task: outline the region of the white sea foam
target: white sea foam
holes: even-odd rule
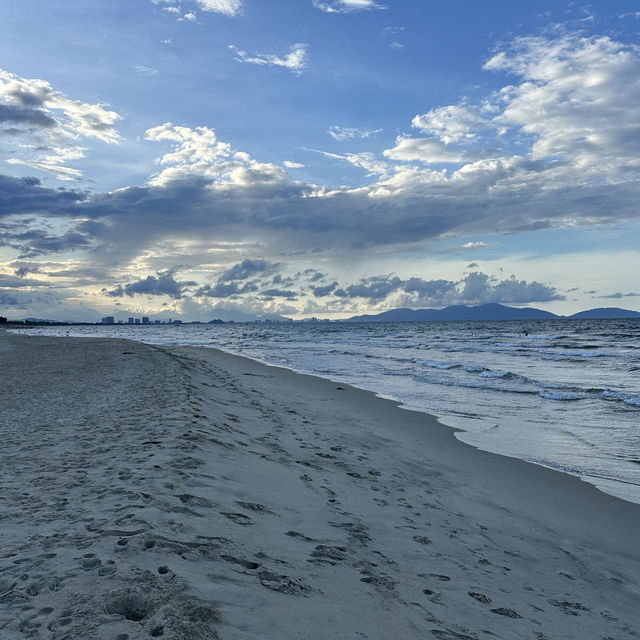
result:
[[[427,360],[418,359],[414,359],[415,363],[438,369],[445,369],[445,370],[454,368],[461,366],[457,363],[443,362],[439,362]]]
[[[484,370],[480,375],[481,377],[486,378],[504,378],[508,376],[509,376],[509,372],[501,372],[486,370]]]
[[[571,401],[580,400],[584,398],[584,396],[576,394],[570,393],[562,393],[558,392],[550,391],[546,389],[539,390],[540,397],[547,399],[565,401]]]
[[[602,394],[602,397],[607,399],[620,400],[626,404],[632,406],[636,406],[640,407],[640,396],[633,396],[620,392],[613,391],[609,390],[605,390]]]

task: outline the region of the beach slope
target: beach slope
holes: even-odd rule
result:
[[[2,443],[0,510],[0,637],[7,640],[27,638],[125,640],[155,637],[175,639],[405,639],[621,639],[638,637],[640,589],[640,507],[606,495],[579,480],[519,461],[482,452],[456,441],[454,433],[427,415],[406,411],[367,392],[204,348],[161,348],[123,340],[29,337],[0,332],[0,436]]]

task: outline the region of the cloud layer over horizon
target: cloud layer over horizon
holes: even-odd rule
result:
[[[178,313],[186,296],[207,311],[214,300],[231,299],[250,309],[280,310],[298,314],[347,313],[393,305],[414,306],[501,302],[519,304],[567,300],[560,283],[475,271],[437,278],[405,267],[403,275],[345,277],[341,266],[345,254],[360,262],[394,252],[421,252],[426,245],[459,239],[468,251],[496,245],[473,238],[595,227],[637,221],[640,177],[640,47],[611,37],[558,27],[542,34],[517,36],[496,49],[481,67],[492,87],[452,104],[434,105],[398,125],[400,131],[391,145],[384,127],[329,125],[324,132],[344,150],[316,149],[323,162],[361,173],[356,185],[315,181],[308,161],[261,158],[223,139],[210,124],[159,123],[138,132],[138,140],[127,138],[115,127],[124,119],[119,107],[69,98],[46,80],[22,77],[0,69],[0,126],[6,163],[69,181],[84,175],[83,163],[97,144],[155,154],[155,168],[148,166],[147,179],[108,191],[52,186],[33,176],[0,175],[0,241],[6,272],[29,260],[37,272],[39,262],[71,263],[81,261],[95,286],[84,286],[93,305],[143,295],[162,298]],[[288,54],[252,54],[229,44],[230,53],[237,61],[266,68],[281,67],[301,77],[308,64],[308,44],[295,44]],[[357,14],[370,8],[386,14],[384,5],[367,0],[312,3],[324,13]],[[236,17],[246,8],[239,0],[199,0],[193,3],[202,11]],[[301,275],[313,261],[327,277],[313,282]],[[6,306],[21,306],[13,287],[2,289]],[[165,10],[180,4],[153,0]],[[245,278],[238,274],[263,265]],[[82,296],[72,287],[74,301]],[[312,150],[301,145],[308,158]]]

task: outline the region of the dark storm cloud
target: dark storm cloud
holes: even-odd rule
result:
[[[19,215],[38,213],[50,216],[63,216],[72,217],[79,214],[73,210],[73,206],[88,197],[87,192],[76,190],[43,188],[39,179],[32,177],[15,178],[0,174],[0,217],[14,214]]]
[[[435,280],[427,281],[416,277],[412,277],[405,282],[403,286],[404,290],[408,293],[416,293],[428,297],[442,295],[450,291],[455,287],[456,283],[452,281],[444,280]]]
[[[303,273],[306,275],[309,274],[310,276],[310,282],[316,282],[323,279],[326,275],[319,271],[311,270],[307,270]]]
[[[312,287],[312,292],[315,297],[325,297],[331,294],[338,286],[338,281],[333,281],[333,282],[325,286]]]
[[[8,105],[0,103],[0,123],[8,123],[35,127],[40,128],[52,128],[57,126],[57,122],[52,118],[42,111],[33,108]]]
[[[277,298],[284,298],[290,300],[297,300],[298,294],[296,291],[273,288],[261,291],[261,295],[266,297],[270,299]]]
[[[22,278],[24,278],[28,273],[32,271],[30,267],[26,266],[20,266],[15,269],[14,273],[17,277]],[[33,271],[36,271],[35,268]]]
[[[514,277],[500,281],[496,280],[485,274],[478,272],[472,272],[460,283],[462,287],[459,294],[463,301],[482,303],[491,302],[514,303],[545,302],[566,299],[554,287],[535,282],[527,282],[523,280],[518,280]]]
[[[13,231],[5,232],[0,231],[0,246],[8,246],[20,251],[19,258],[31,258],[42,255],[48,255],[68,251],[72,251],[90,245],[90,239],[87,235],[74,230],[65,233],[61,235],[55,235],[43,230],[34,229],[22,232]]]
[[[162,186],[129,187],[112,192],[87,196],[85,192],[43,188],[37,179],[0,177],[0,215],[40,213],[47,216],[89,219],[110,224],[94,228],[96,260],[125,261],[170,235],[174,237],[214,237],[219,241],[239,241],[258,236],[271,255],[284,250],[309,250],[320,245],[325,249],[363,249],[368,247],[414,243],[446,233],[511,232],[556,226],[567,214],[577,219],[608,221],[639,216],[637,187],[630,183],[617,185],[593,184],[578,188],[541,189],[535,180],[498,168],[491,170],[509,180],[519,180],[519,190],[487,189],[502,177],[485,175],[481,182],[470,178],[458,184],[433,184],[422,182],[420,174],[393,190],[381,184],[360,189],[329,192],[316,196],[309,184],[281,182],[258,182],[247,185],[221,184],[211,178],[189,175]],[[245,279],[272,269],[265,260],[249,260],[228,270],[224,280]],[[385,191],[385,195],[371,197],[379,190]]]
[[[108,217],[113,226],[103,240],[123,250],[138,251],[144,242],[151,243],[167,233],[188,236],[195,234],[235,241],[260,234],[274,252],[295,247],[300,250],[314,248],[321,244],[326,248],[360,249],[374,246],[413,243],[446,233],[513,232],[553,227],[569,215],[604,221],[638,216],[636,188],[631,185],[589,185],[579,189],[558,189],[550,192],[536,188],[535,182],[520,189],[517,196],[508,190],[486,191],[490,184],[472,185],[408,185],[394,195],[372,198],[368,189],[338,192],[318,197],[309,196],[310,190],[300,185],[281,184],[255,185],[250,187],[230,185],[223,189],[213,190],[214,180],[188,178],[160,187],[130,187],[111,194],[100,194],[71,208],[73,213],[95,219]],[[239,277],[230,273],[226,278]]]
[[[16,306],[20,306],[21,303],[17,296],[11,292],[0,289],[0,305],[7,307]]]
[[[397,277],[381,276],[377,276],[361,280],[358,284],[348,286],[339,293],[336,290],[335,295],[342,297],[353,297],[366,298],[372,301],[380,300],[385,298],[390,294],[398,290],[404,286],[404,281]]]
[[[225,282],[235,280],[243,280],[258,275],[267,275],[274,272],[280,265],[277,263],[272,263],[265,260],[256,260],[246,259],[235,265],[221,274],[219,278],[219,282]]]
[[[291,286],[295,284],[295,279],[291,277],[284,277],[280,274],[277,274],[272,278],[271,283],[272,285]]]
[[[197,290],[194,295],[216,298],[228,298],[247,293],[252,293],[258,291],[258,288],[254,282],[248,282],[241,286],[236,282],[220,282],[220,281],[213,285],[206,285]]]
[[[220,274],[215,284],[203,286],[195,292],[195,296],[203,296],[215,298],[229,298],[248,293],[256,293],[259,289],[257,279],[241,283],[256,276],[266,276],[272,274],[280,268],[280,264],[261,259],[244,259],[243,261],[234,265]],[[272,280],[272,284],[282,284],[286,280],[278,273]]]
[[[383,301],[393,294],[398,294],[404,305],[411,306],[421,305],[440,306],[456,304],[477,304],[490,302],[513,303],[546,302],[566,299],[554,287],[535,282],[528,282],[514,278],[499,280],[483,273],[473,271],[458,282],[440,279],[430,280],[414,277],[405,280],[393,275],[378,276],[362,279],[357,283],[337,288],[337,281],[327,287],[311,288],[315,297],[325,297],[331,294],[340,299],[362,298],[373,304]]]
[[[143,279],[123,285],[119,285],[115,288],[110,290],[103,289],[103,293],[112,297],[117,297],[142,295],[166,296],[176,299],[182,298],[185,289],[196,284],[190,281],[180,282],[176,281],[173,276],[173,272],[168,271],[159,273],[155,276],[149,276]]]

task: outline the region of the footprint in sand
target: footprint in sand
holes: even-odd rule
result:
[[[491,600],[492,601],[490,597],[482,593],[478,592],[468,592],[468,595],[478,601],[484,603],[491,603]]]
[[[523,617],[519,613],[514,610],[507,608],[497,608],[495,609],[491,609],[490,611],[495,614],[515,619]]]
[[[121,590],[112,592],[107,596],[105,608],[107,613],[119,615],[128,620],[138,622],[144,619],[148,614],[150,610],[150,602],[148,598],[140,589],[134,588],[128,588]]]
[[[590,611],[590,609],[578,602],[565,601],[553,600],[549,600],[550,604],[559,608],[566,614],[569,615],[576,616],[580,615],[580,612],[585,612]]]
[[[324,545],[317,545],[312,553],[312,559],[308,560],[308,562],[321,565],[326,564],[334,565],[338,562],[345,560],[347,554],[347,550],[345,547]]]
[[[257,574],[261,585],[271,590],[291,595],[301,595],[312,590],[311,588],[298,579],[287,577],[289,576],[275,574],[269,571],[262,571]]]
[[[84,571],[87,571],[95,569],[101,566],[102,562],[94,553],[86,553],[81,559],[81,564]]]
[[[252,570],[258,569],[262,565],[259,563],[240,558],[228,555],[222,555],[220,556],[224,561],[244,567],[245,569]]]
[[[249,525],[254,524],[250,517],[246,515],[241,513],[227,512],[221,512],[221,514],[230,519],[238,524],[243,525]]]
[[[267,507],[259,503],[246,502],[242,501],[235,501],[238,505],[249,510],[259,513],[266,513],[273,514],[274,512]]]
[[[383,574],[375,575],[367,575],[368,571],[365,571],[365,576],[359,579],[360,581],[366,583],[371,584],[377,587],[382,588],[389,590],[394,589],[398,582],[393,580],[391,577]]]
[[[440,581],[445,582],[449,582],[451,579],[451,577],[446,575],[440,574],[428,574],[428,576],[439,580]]]
[[[98,575],[102,577],[106,577],[106,576],[114,574],[117,570],[117,566],[114,560],[107,560],[98,570]]]
[[[295,538],[300,539],[306,542],[313,542],[316,541],[312,538],[306,536],[301,533],[294,531],[288,531],[284,534],[286,535]]]

